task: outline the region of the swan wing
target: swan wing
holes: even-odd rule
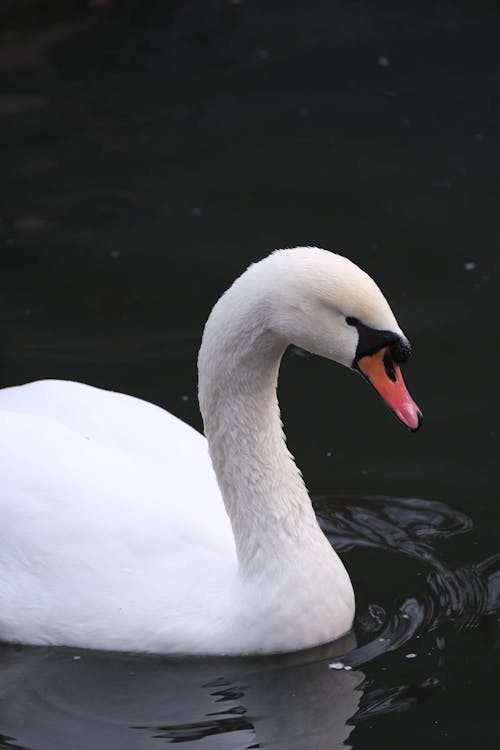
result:
[[[128,610],[127,631],[133,635],[133,621],[144,611],[153,612],[168,601],[174,610],[179,602],[189,609],[212,573],[216,579],[218,568],[233,569],[235,562],[234,541],[209,458],[206,438],[164,410],[135,398],[76,383],[57,381],[45,381],[0,390],[0,635],[37,643],[45,622],[51,625],[50,640],[55,641],[53,625],[68,629],[71,618],[102,620],[104,612]],[[25,622],[30,632],[22,633]]]

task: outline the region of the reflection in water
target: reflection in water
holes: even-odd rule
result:
[[[405,554],[420,561],[434,560],[432,541],[468,531],[472,528],[472,522],[468,517],[440,502],[415,498],[359,497],[330,497],[322,496],[315,499],[315,506],[324,530],[339,551],[347,550],[358,546],[371,547]]]
[[[157,747],[159,742],[190,744],[202,739],[204,748],[248,748],[265,744],[273,747],[302,748],[306,747],[331,748],[343,747],[353,728],[348,722],[359,706],[360,694],[357,688],[364,676],[353,671],[333,674],[326,668],[325,659],[335,657],[335,649],[330,646],[312,652],[265,659],[191,659],[181,660],[58,649],[23,649],[17,652],[9,646],[0,653],[1,731],[13,739],[13,746],[48,750],[129,747],[139,750]],[[314,745],[307,745],[307,738],[313,738]]]
[[[4,647],[0,652],[0,746],[47,750],[111,748],[146,750],[162,743],[200,744],[205,748],[251,748],[268,746],[291,749],[315,748],[319,750],[346,747],[354,726],[388,713],[406,710],[440,690],[440,682],[431,674],[411,684],[382,686],[366,679],[359,667],[435,630],[441,652],[445,645],[438,629],[448,622],[460,628],[476,626],[481,618],[497,611],[500,593],[500,556],[452,570],[437,554],[432,542],[470,529],[470,519],[439,502],[414,499],[366,498],[322,498],[315,503],[323,528],[339,550],[367,546],[412,557],[428,567],[427,587],[419,596],[405,598],[395,612],[388,613],[376,603],[358,617],[359,638],[364,642],[357,647],[353,635],[310,651],[264,658],[239,658],[181,659],[93,652],[72,649]]]
[[[432,545],[433,540],[446,538],[472,529],[472,521],[466,516],[440,502],[413,498],[332,498],[322,497],[316,499],[315,506],[323,529],[337,550],[344,551],[353,547],[372,547],[405,555],[425,564],[428,568],[427,591],[420,596],[407,598],[401,604],[397,612],[388,617],[381,606],[372,605],[364,617],[358,618],[363,629],[377,634],[375,638],[346,655],[344,662],[351,667],[357,667],[386,652],[398,649],[411,638],[424,626],[427,632],[436,629],[446,621],[461,627],[475,627],[481,618],[498,612],[500,600],[500,555],[494,555],[477,564],[470,564],[454,569],[440,559]]]
[[[486,615],[494,614],[500,610],[500,553],[489,557],[480,563],[466,565],[453,571],[447,569],[443,566],[439,569],[429,572],[428,582],[435,608],[434,613],[436,625],[445,620],[450,620],[461,629],[475,627],[479,624],[480,618]]]

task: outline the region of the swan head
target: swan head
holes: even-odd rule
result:
[[[406,389],[399,366],[408,360],[411,350],[410,343],[399,326],[387,301],[373,279],[347,258],[318,248],[307,247],[279,250],[260,263],[273,265],[273,277],[277,273],[280,280],[278,284],[274,283],[271,298],[271,326],[276,334],[291,343],[313,353],[340,363],[360,373],[375,389],[400,421],[412,431],[416,431],[421,424],[422,414]]]

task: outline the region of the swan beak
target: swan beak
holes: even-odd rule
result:
[[[422,421],[422,413],[411,397],[404,383],[399,365],[393,359],[387,346],[374,353],[360,358],[357,362],[357,368],[371,384],[400,421],[413,432],[418,430]]]

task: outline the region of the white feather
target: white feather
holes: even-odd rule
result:
[[[401,332],[382,294],[371,279],[347,259],[312,247],[277,252],[246,271],[217,303],[206,326],[199,358],[200,402],[215,475],[205,438],[164,410],[135,398],[73,382],[46,381],[0,390],[0,639],[35,644],[54,644],[106,649],[182,653],[257,653],[299,649],[337,638],[351,628],[355,600],[348,574],[318,526],[302,478],[285,446],[276,394],[278,370],[283,350],[291,342],[348,365],[353,359],[357,341],[356,329],[345,324],[345,315],[353,315],[376,328]]]

